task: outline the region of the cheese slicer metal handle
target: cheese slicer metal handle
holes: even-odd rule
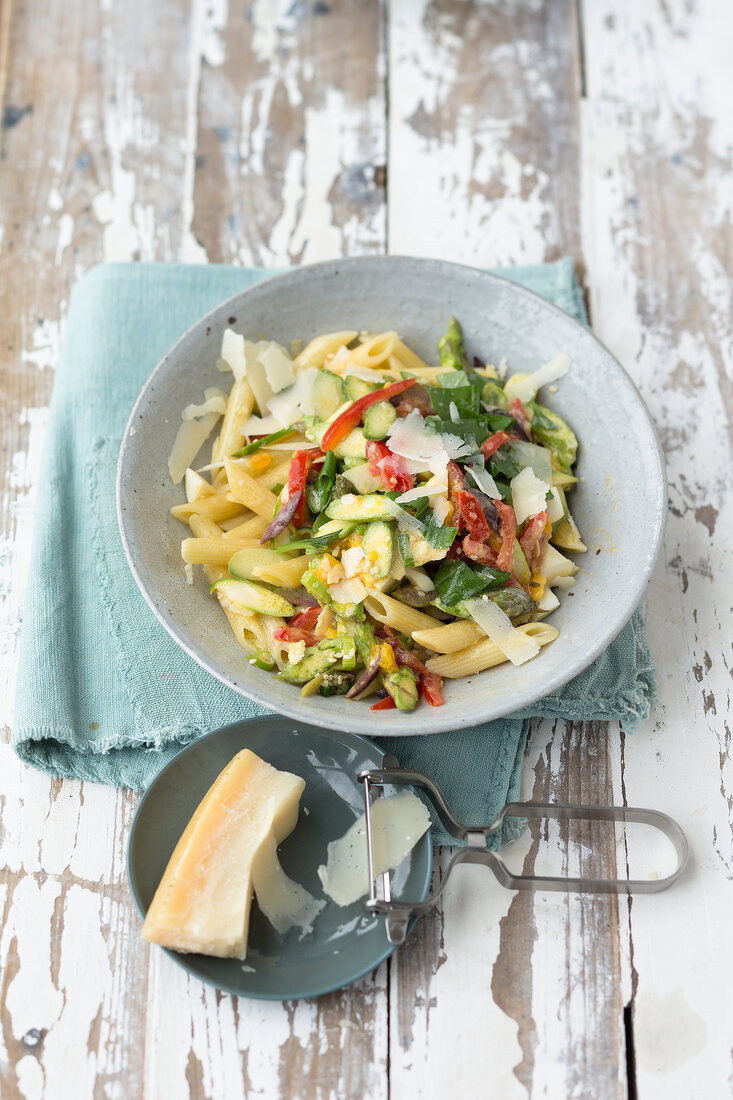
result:
[[[533,802],[512,802],[505,805],[493,823],[485,826],[467,825],[457,819],[439,786],[425,773],[401,768],[395,756],[385,755],[381,769],[361,772],[359,778],[364,788],[366,837],[370,891],[365,907],[370,912],[384,914],[388,940],[396,945],[404,942],[411,920],[427,912],[437,904],[456,866],[465,863],[480,864],[488,867],[502,886],[508,889],[600,894],[657,893],[670,887],[684,871],[689,853],[686,836],[676,820],[659,811],[638,807],[552,804]],[[521,818],[619,822],[643,824],[657,830],[672,842],[677,861],[674,870],[664,877],[648,879],[621,879],[613,878],[527,875],[511,873],[497,853],[487,848],[486,843],[499,831],[506,816]],[[452,854],[439,885],[424,901],[391,900],[389,871],[382,873],[378,883],[375,873],[374,844],[371,816],[372,793],[383,794],[385,785],[418,787],[427,793],[439,818],[449,834],[467,845]]]

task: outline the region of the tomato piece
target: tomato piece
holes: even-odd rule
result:
[[[447,467],[447,474],[448,492],[449,498],[453,501],[457,492],[465,489],[465,476],[454,460],[449,460]]]
[[[547,530],[547,512],[543,511],[534,516],[527,525],[519,540],[528,565],[532,572],[539,570],[547,545],[549,538]]]
[[[524,405],[517,396],[510,403],[509,408],[509,412],[524,431],[528,439],[531,439],[531,422]]]
[[[421,682],[422,693],[427,701],[432,706],[439,706],[444,704],[444,700],[442,696],[442,677],[434,673],[428,671],[423,676]]]
[[[512,507],[496,499],[494,503],[499,512],[501,520],[501,532],[502,544],[496,560],[496,568],[505,572],[513,572],[514,560],[514,544],[516,536],[516,517]]]
[[[473,494],[466,490],[458,490],[454,495],[454,500],[457,507],[459,526],[464,526],[469,532],[472,538],[480,542],[484,541],[489,538],[490,530],[489,525],[479,502]]]
[[[297,451],[291,460],[288,478],[288,495],[290,499],[299,489],[302,493],[301,498],[292,520],[295,526],[300,526],[303,522],[306,504],[305,489],[308,471],[311,463],[322,455],[320,451],[312,450],[310,451]]]
[[[417,380],[413,377],[392,384],[368,394],[354,402],[337,417],[325,432],[321,444],[321,448],[324,452],[330,450],[343,440],[360,421],[364,412],[372,405],[376,403],[389,400],[415,384]]]
[[[379,710],[392,709],[396,708],[396,704],[393,698],[388,695],[387,697],[370,706],[370,710],[375,711]]]
[[[286,642],[297,642],[304,641],[307,646],[313,646],[317,644],[319,640],[314,634],[307,630],[296,628],[289,626],[285,626],[274,629],[273,636],[276,640]]]
[[[368,441],[366,445],[366,454],[370,472],[375,476],[381,477],[382,483],[387,491],[407,492],[413,485],[413,478],[407,471],[403,460],[400,456],[396,455],[382,442]]]
[[[289,627],[296,627],[307,630],[312,630],[323,609],[319,604],[315,606],[306,608],[295,615],[289,622]]]
[[[488,438],[481,446],[481,450],[484,456],[487,461],[501,446],[510,441],[517,438],[503,430],[495,433]]]
[[[480,564],[498,568],[497,564],[498,558],[496,551],[492,550],[485,542],[476,540],[467,535],[463,540],[462,547],[465,556]]]

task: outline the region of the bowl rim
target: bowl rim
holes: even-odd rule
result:
[[[121,499],[126,459],[138,413],[156,379],[195,331],[213,321],[217,314],[230,310],[246,296],[252,299],[269,291],[273,283],[287,284],[300,281],[306,273],[315,271],[341,273],[360,267],[419,265],[430,271],[467,273],[484,281],[488,289],[496,283],[530,299],[576,331],[595,342],[626,383],[646,423],[657,475],[654,479],[656,520],[646,563],[627,587],[628,598],[620,611],[606,620],[611,625],[601,634],[595,635],[575,661],[542,682],[541,688],[532,688],[532,681],[510,697],[492,702],[490,715],[468,719],[455,712],[455,708],[433,708],[428,729],[424,718],[415,718],[422,708],[409,713],[397,712],[400,723],[388,724],[381,712],[377,716],[358,707],[353,720],[340,719],[339,726],[346,731],[369,736],[410,736],[454,731],[519,713],[561,688],[590,666],[621,632],[639,606],[661,551],[666,519],[667,480],[663,454],[656,426],[639,390],[625,368],[588,326],[548,299],[512,279],[469,265],[440,259],[386,254],[373,256],[345,257],[296,267],[270,275],[224,299],[190,325],[160,359],[141,388],[124,427],[116,465],[115,492],[118,528],[128,566],[144,599],[167,633],[198,665],[231,690],[279,714],[325,728],[334,728],[326,710],[304,713],[298,702],[301,696],[295,691],[293,703],[274,702],[268,692],[259,688],[259,679],[252,685],[236,684],[193,644],[176,632],[175,623],[163,616],[138,569],[126,528],[125,510]]]

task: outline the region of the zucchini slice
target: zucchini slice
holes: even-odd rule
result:
[[[215,582],[212,586],[212,591],[216,591],[224,596],[234,604],[247,610],[266,615],[288,617],[295,614],[295,610],[291,604],[281,596],[248,580],[236,579],[229,577]]]
[[[390,428],[395,421],[397,416],[394,406],[385,401],[376,403],[368,408],[364,415],[364,434],[367,439],[376,441],[383,440],[387,435]]]
[[[313,403],[319,417],[324,420],[329,418],[343,404],[349,399],[344,383],[338,376],[326,370],[319,370],[313,384]]]
[[[360,523],[378,520],[389,520],[393,518],[391,514],[384,505],[384,496],[374,493],[365,495],[347,494],[332,502],[326,510],[326,514],[330,519]]]

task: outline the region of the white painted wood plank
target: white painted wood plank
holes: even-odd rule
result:
[[[423,4],[396,5],[390,30],[389,244],[392,252],[432,255],[479,265],[532,263],[579,250],[579,77],[574,5],[529,3]],[[424,1097],[485,1094],[488,1081],[499,1096],[583,1096],[626,1097],[626,1075],[622,995],[629,987],[625,928],[614,900],[507,894],[479,868],[467,868],[420,941],[408,946],[393,965],[391,1079],[397,1094]],[[535,731],[524,793],[539,800],[609,802],[613,796],[614,731],[566,729],[562,723],[544,723]],[[565,859],[566,839],[560,828],[551,825],[546,835],[523,838],[516,854],[528,874],[550,863],[565,870],[589,869],[590,855],[583,843],[573,843]],[[415,1002],[429,1006],[425,1017],[414,1010]],[[606,868],[613,874],[613,849]]]
[[[0,208],[0,241],[18,307],[4,317],[3,332],[25,371],[17,392],[48,400],[49,384],[39,372],[55,364],[70,283],[99,259],[207,260],[198,235],[217,181],[214,164],[202,187],[206,164],[200,162],[202,94],[212,86],[212,73],[229,60],[253,95],[286,84],[294,103],[303,101],[307,133],[302,175],[284,196],[282,216],[271,221],[249,214],[246,230],[218,210],[223,235],[234,251],[212,257],[238,261],[289,262],[300,250],[310,259],[384,248],[384,207],[379,179],[370,181],[369,170],[383,139],[383,112],[376,97],[358,104],[359,88],[330,87],[323,71],[333,66],[331,38],[312,38],[313,13],[288,14],[291,5],[254,5],[250,25],[243,3],[128,5],[117,9],[89,0],[67,22],[46,19],[40,44],[38,9],[16,9],[9,83],[13,103],[35,102],[17,129],[6,135],[6,186]],[[350,1097],[383,1100],[388,1090],[386,967],[348,993],[294,1006],[241,1001],[203,987],[139,939],[140,922],[126,887],[123,850],[136,797],[107,787],[55,780],[20,765],[6,743],[0,746],[0,846],[3,962],[0,1040],[0,1092],[6,1097],[111,1097],[228,1096]],[[11,721],[17,640],[46,412],[26,399],[19,451],[13,459],[2,548],[2,691]],[[274,125],[288,141],[281,117],[249,119],[243,111],[241,141],[266,148]],[[229,25],[250,28],[264,76],[253,84]],[[374,52],[344,59],[352,78],[367,84],[379,64]],[[17,208],[20,173],[34,172],[33,204]],[[56,73],[60,56],[67,58],[62,95],[50,78],[35,84],[36,72]],[[246,163],[239,178],[271,183],[270,168]],[[337,125],[342,137],[335,152],[330,145],[330,126]],[[34,153],[43,148],[46,168],[38,172]],[[300,50],[283,69],[283,50]]]
[[[659,427],[667,458],[670,507],[662,557],[650,587],[648,627],[663,707],[647,727],[625,740],[624,784],[628,803],[654,805],[677,817],[690,837],[693,865],[684,881],[662,896],[633,898],[634,1033],[640,1099],[731,1095],[733,946],[729,932],[733,887],[733,775],[728,727],[731,623],[728,593],[731,571],[730,406],[729,369],[733,339],[730,278],[733,147],[730,60],[733,43],[733,13],[726,5],[645,2],[631,6],[607,1],[584,6],[588,99],[584,119],[584,243],[594,328],[635,377]]]

